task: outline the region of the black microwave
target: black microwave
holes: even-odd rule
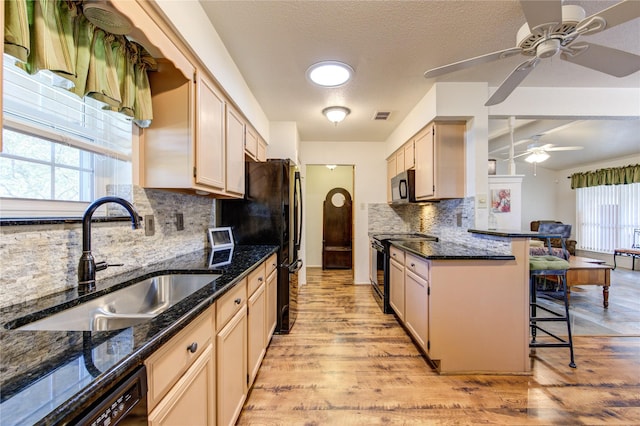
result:
[[[415,170],[409,169],[397,175],[391,179],[391,186],[392,204],[401,204],[413,202],[416,202],[415,193]]]

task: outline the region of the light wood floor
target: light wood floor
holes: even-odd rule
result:
[[[383,315],[371,295],[369,287],[351,285],[351,271],[325,271],[307,270],[308,284],[300,290],[300,312],[291,334],[274,336],[254,385],[238,421],[238,425],[296,425],[473,424],[526,425],[536,424],[593,425],[601,424],[640,425],[640,337],[576,337],[574,341],[577,369],[568,367],[568,348],[541,348],[532,359],[532,375],[517,376],[479,375],[440,376],[430,368],[392,315]]]

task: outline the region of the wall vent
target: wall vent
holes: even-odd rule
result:
[[[388,120],[389,116],[390,116],[391,112],[385,111],[376,111],[374,115],[373,120],[380,120],[384,121]]]

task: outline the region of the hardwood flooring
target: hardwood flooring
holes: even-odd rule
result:
[[[308,284],[300,288],[298,317],[291,334],[274,336],[254,385],[238,421],[237,425],[374,425],[403,424],[426,425],[436,424],[563,425],[601,424],[640,425],[640,337],[608,337],[579,336],[574,339],[577,369],[568,367],[568,348],[541,348],[532,359],[532,375],[440,375],[432,370],[392,315],[383,314],[372,297],[368,286],[352,285],[351,271],[327,271],[307,269]]]

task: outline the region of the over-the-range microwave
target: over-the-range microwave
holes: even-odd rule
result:
[[[412,202],[416,202],[415,193],[415,170],[409,169],[395,176],[391,180],[391,186],[392,204],[403,204]]]

